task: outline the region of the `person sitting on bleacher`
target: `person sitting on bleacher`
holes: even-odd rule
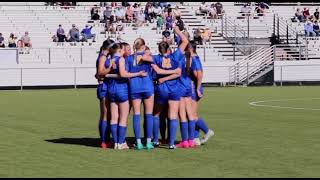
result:
[[[319,26],[318,21],[314,21],[316,22],[313,24],[313,31],[315,32],[316,36],[320,36],[320,30]]]
[[[4,36],[3,38],[2,33],[0,33],[0,46],[1,48],[5,48],[4,40]]]
[[[218,1],[215,5],[217,12],[218,16],[220,16],[224,14],[225,12],[223,9],[223,5],[219,2]]]
[[[204,44],[210,43],[208,44],[210,44],[212,33],[209,27],[206,27],[201,34],[202,41],[204,42]]]
[[[172,12],[168,11],[168,16],[166,18],[166,29],[168,30],[172,30],[173,26],[173,19]]]
[[[68,41],[71,42],[79,42],[80,40],[80,34],[79,29],[75,26],[77,25],[73,24],[71,29],[69,31],[69,35],[70,37]]]
[[[97,42],[95,41],[96,35],[96,34],[92,32],[92,30],[93,26],[86,25],[84,29],[81,31],[81,35],[83,36],[83,41],[86,41],[87,43],[88,39],[91,39],[92,37],[93,41],[91,42]]]
[[[103,13],[104,17],[104,23],[108,23],[106,22],[109,21],[112,14],[112,7],[110,6],[106,6],[106,8]]]
[[[141,27],[144,22],[145,24],[145,14],[142,8],[141,9],[137,16],[136,26],[140,27],[140,25]]]
[[[58,30],[57,28],[57,32],[58,42],[65,42],[65,39],[67,42],[67,38],[66,38],[64,29],[63,29],[61,24],[60,23]]]
[[[208,12],[208,7],[205,3],[207,2],[202,2],[199,9],[200,11],[200,13],[207,14]]]
[[[163,12],[160,6],[158,5],[157,4],[154,8],[154,12],[157,17],[160,16],[162,16]]]
[[[31,48],[32,46],[31,39],[30,39],[28,31],[26,31],[24,36],[21,37],[22,47],[22,48],[27,47]]]
[[[214,3],[212,4],[211,5],[209,9],[209,15],[211,19],[217,19],[218,18],[217,14],[217,10]]]
[[[315,36],[316,34],[313,29],[313,25],[310,21],[306,21],[308,22],[304,25],[305,34],[307,37],[310,36]]]
[[[310,15],[309,8],[305,7],[304,8],[303,13],[304,19],[308,19]]]
[[[194,31],[193,39],[196,43],[198,45],[202,45],[203,43],[203,42],[200,29],[199,28]]]
[[[124,7],[117,7],[115,11],[116,20],[118,21],[119,20],[123,21],[124,19],[125,21],[125,17],[126,11],[122,8]]]
[[[11,33],[8,39],[8,47],[11,48],[16,48],[17,46],[16,41],[17,37],[12,33]]]
[[[304,17],[302,12],[298,7],[295,13],[295,18],[296,18],[300,21],[298,22],[303,22],[304,21]],[[294,20],[293,21],[294,23]]]
[[[134,14],[133,7],[132,6],[128,6],[126,12],[126,21],[129,22],[133,22],[134,20]]]

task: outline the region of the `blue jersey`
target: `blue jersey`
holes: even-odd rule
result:
[[[193,73],[193,71],[203,71],[202,66],[200,59],[198,55],[192,57],[192,61],[190,69],[190,77],[192,81],[193,81],[195,85],[197,84],[197,80]]]
[[[135,54],[137,55],[130,55],[126,60],[128,65],[127,67],[128,69],[127,70],[131,73],[135,73],[140,71],[144,71],[148,73],[148,76],[142,77],[141,76],[130,78],[130,93],[152,92],[154,91],[154,88],[152,78],[152,69],[151,64],[150,62],[146,62],[141,60],[142,56],[146,53],[143,52],[139,52]]]
[[[110,93],[121,92],[127,92],[128,90],[128,79],[126,78],[109,78],[109,84],[110,88],[108,89],[112,92]],[[112,57],[110,61],[112,68],[110,74],[115,74],[120,75],[119,66],[119,64],[121,57],[116,55]]]
[[[165,56],[163,55],[157,55],[153,56],[154,62],[158,66],[163,69],[166,70],[175,70],[173,69],[181,68],[181,64],[180,59],[183,58],[183,54],[181,50],[179,48],[173,53]],[[169,89],[176,89],[179,82],[179,78],[177,78],[165,82]],[[156,78],[157,80],[163,77],[169,76],[170,75],[166,75],[156,74]]]

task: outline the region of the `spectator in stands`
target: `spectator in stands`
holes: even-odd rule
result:
[[[160,2],[159,5],[163,10],[165,8],[168,7],[169,3],[165,2]]]
[[[21,37],[22,47],[22,48],[27,47],[31,48],[32,46],[31,39],[30,39],[28,31],[26,31],[24,36]]]
[[[308,36],[315,36],[316,33],[315,33],[313,29],[313,25],[310,21],[306,21],[308,22],[304,25],[305,35]]]
[[[218,16],[220,16],[224,14],[223,5],[219,2],[218,1],[215,5],[217,12]]]
[[[211,19],[217,19],[218,18],[217,11],[217,10],[214,3],[212,4],[211,5],[209,9],[209,15]]]
[[[166,29],[168,30],[172,30],[173,26],[173,19],[172,12],[169,12],[167,17],[166,18]]]
[[[137,17],[137,25],[138,27],[142,26],[143,23],[145,23],[145,14],[143,10],[144,9],[141,9]]]
[[[157,22],[156,20],[157,26],[157,33],[161,34],[160,33],[162,32],[164,24],[164,20],[163,16],[159,15],[157,17]]]
[[[317,21],[319,20],[319,9],[317,7],[315,13],[314,11],[314,16]]]
[[[125,20],[125,16],[126,12],[124,9],[124,7],[117,7],[115,11],[116,21],[120,20],[123,21]]]
[[[133,22],[134,20],[134,14],[133,7],[132,6],[128,6],[126,12],[126,21],[129,22]]]
[[[81,34],[83,37],[83,41],[86,41],[86,43],[88,39],[93,39],[92,43],[93,42],[97,42],[95,41],[96,35],[96,34],[92,32],[92,30],[93,26],[89,26],[88,23],[82,31],[81,30]]]
[[[168,43],[170,45],[174,44],[173,43],[173,37],[172,39],[170,31],[166,30],[162,32],[163,38],[162,39],[163,41]]]
[[[197,44],[198,45],[202,45],[203,43],[203,42],[200,29],[199,28],[195,30],[194,33],[193,38],[195,39],[193,39]]]
[[[178,6],[176,6],[172,11],[173,16],[176,20],[178,16],[179,18],[181,15],[181,11],[180,11]]]
[[[106,8],[103,13],[104,17],[104,23],[108,23],[106,22],[109,21],[112,14],[112,7],[110,6],[106,6]]]
[[[305,21],[304,20],[304,17],[302,12],[298,7],[295,13],[295,18],[296,18],[301,22]]]
[[[141,9],[140,8],[140,4],[136,3],[133,5],[134,17],[135,21],[136,20]]]
[[[239,12],[243,15],[241,16],[250,16],[251,11],[251,7],[246,4],[243,4],[245,5],[241,8],[241,12]]]
[[[208,7],[205,3],[207,2],[202,2],[199,9],[200,11],[200,13],[207,14],[208,12]]]
[[[313,31],[315,32],[316,36],[320,36],[320,31],[318,21],[315,21],[313,25]]]
[[[58,38],[58,42],[65,42],[65,39],[67,42],[67,40],[64,29],[63,29],[61,24],[60,23],[58,30],[57,28],[57,33],[56,33]]]
[[[156,17],[161,16],[162,16],[163,12],[160,6],[158,5],[157,4],[154,8],[154,13]]]
[[[69,31],[69,35],[70,37],[69,42],[76,42],[74,41],[79,42],[80,40],[80,34],[79,29],[75,26],[77,25],[73,24],[71,29]]]
[[[2,33],[0,33],[0,46],[1,48],[5,48],[4,40],[4,36],[3,38]]]
[[[304,19],[308,19],[310,15],[309,8],[305,7],[304,8],[303,13]]]
[[[206,27],[201,34],[201,37],[204,44],[210,43],[208,44],[210,44],[212,33],[209,27]]]
[[[108,23],[105,24],[105,31],[109,33],[115,33],[116,32],[115,17],[116,16],[111,15],[110,20],[106,22]]]
[[[144,11],[145,15],[145,20],[150,22],[151,23],[152,23],[153,15],[154,11],[153,13],[153,7],[151,3],[149,3],[151,2],[147,3]]]
[[[8,47],[11,48],[16,48],[17,46],[16,42],[17,38],[18,37],[15,37],[13,33],[11,33],[8,39]]]
[[[58,42],[59,39],[58,38],[56,34],[51,37],[53,42]]]
[[[91,18],[91,20],[97,21],[95,20],[100,20],[100,17],[99,12],[97,9],[93,14]]]
[[[124,30],[124,26],[122,22],[123,21],[117,21],[116,24],[116,31],[121,32]]]
[[[90,12],[91,16],[91,20],[93,16],[98,10],[98,6],[96,5],[94,5],[94,7],[92,7]]]

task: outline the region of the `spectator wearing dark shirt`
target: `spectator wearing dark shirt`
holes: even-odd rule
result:
[[[58,27],[57,32],[58,42],[65,42],[65,39],[67,41],[65,34],[65,32],[61,25],[59,25],[59,29]]]
[[[104,22],[106,23],[109,19],[110,21],[110,18],[112,14],[112,7],[111,6],[107,6],[103,13],[104,17]]]
[[[315,21],[314,25],[313,26],[313,31],[315,32],[316,36],[319,36],[320,35],[320,31],[318,21]]]
[[[317,19],[315,20],[319,20],[319,10],[318,7],[314,13],[314,17]]]

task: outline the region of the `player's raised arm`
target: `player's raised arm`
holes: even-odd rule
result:
[[[184,52],[186,47],[187,47],[187,46],[189,42],[189,41],[185,34],[181,31],[180,30],[178,26],[175,26],[174,29],[175,33],[181,38],[181,43],[178,48],[182,51],[180,52]]]

